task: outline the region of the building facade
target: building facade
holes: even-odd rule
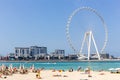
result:
[[[103,53],[99,55],[101,55],[101,58],[105,59],[109,59],[110,57],[111,56],[107,53]]]
[[[30,50],[30,56],[38,57],[42,57],[46,55],[47,53],[47,47],[41,47],[35,46],[31,46],[29,50]]]
[[[30,56],[29,52],[29,48],[23,47],[15,47],[15,52],[16,56],[21,57],[29,57]]]
[[[64,58],[65,56],[65,50],[57,49],[49,55],[51,55],[51,57],[58,59]]]
[[[41,47],[35,46],[32,46],[28,47],[15,47],[15,55],[18,57],[22,57],[27,58],[30,57],[28,58],[35,57],[37,60],[38,57],[45,56],[47,53],[47,47]]]

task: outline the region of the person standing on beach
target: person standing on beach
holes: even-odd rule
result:
[[[36,75],[36,78],[41,79],[40,73],[40,69]]]
[[[92,77],[90,73],[90,68],[88,66],[88,77]]]

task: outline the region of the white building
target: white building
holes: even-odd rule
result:
[[[16,56],[21,57],[29,57],[30,56],[29,52],[29,48],[25,47],[15,47],[15,52]]]
[[[65,55],[65,50],[57,49],[56,48],[55,52],[52,52],[51,55],[50,53],[51,57],[57,57],[59,59],[63,58]]]
[[[35,57],[36,58],[41,56],[45,56],[47,53],[47,47],[40,47],[36,46],[33,46],[29,47],[15,47],[15,54],[19,57]]]

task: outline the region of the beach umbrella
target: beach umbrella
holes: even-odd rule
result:
[[[10,64],[12,70],[13,66],[11,63],[11,66]]]
[[[4,63],[3,65],[2,63],[2,67],[5,67]]]
[[[21,65],[20,63],[19,69],[21,69]]]
[[[11,63],[9,66],[9,69],[12,69],[13,67],[13,65]]]
[[[5,69],[5,65],[3,63],[2,65],[2,70],[4,70]]]
[[[22,66],[23,69],[25,69],[24,64]]]
[[[115,68],[115,70],[120,70],[120,68]]]
[[[107,69],[111,71],[116,70],[113,68],[109,68],[111,69]]]
[[[108,69],[112,72],[116,72],[117,70],[118,69],[112,68]]]
[[[11,63],[9,66],[9,70],[12,71],[13,71],[13,65]]]
[[[34,63],[32,66],[32,69],[34,69]]]

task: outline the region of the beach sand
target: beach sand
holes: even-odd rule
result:
[[[52,72],[52,70],[44,70],[40,72],[41,78],[43,79],[37,79],[36,76],[37,73],[34,73],[30,72],[27,74],[19,74],[19,73],[11,75],[12,76],[5,76],[8,78],[4,79],[4,75],[2,76],[3,78],[0,78],[0,80],[120,80],[120,74],[112,74],[109,72],[104,72],[106,71],[102,72],[98,72],[94,71],[95,72],[91,71],[91,76],[93,77],[88,77],[88,74],[85,74],[85,72],[79,72],[75,71],[71,72],[66,71],[64,72],[57,72],[59,71]]]

